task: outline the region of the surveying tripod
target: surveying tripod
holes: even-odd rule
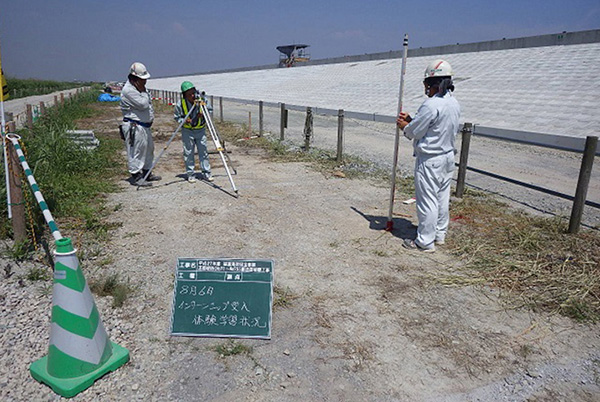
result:
[[[177,133],[192,113],[195,108],[200,108],[200,111],[203,113],[210,136],[220,156],[232,187],[237,197],[238,191],[233,180],[227,161],[228,161],[231,166],[231,161],[216,129],[214,125],[206,104],[206,101],[197,95],[193,105],[188,112],[165,145],[161,152],[155,160],[143,179],[145,181],[148,177],[174,138]],[[232,167],[234,174],[238,172]]]

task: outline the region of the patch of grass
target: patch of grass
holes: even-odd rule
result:
[[[22,79],[7,77],[6,78],[10,99],[15,99],[35,95],[39,95],[85,86],[91,85],[93,83],[71,82],[65,82],[45,80],[29,79]]]
[[[387,257],[390,255],[384,250],[373,250],[372,253],[377,256],[380,257]]]
[[[287,286],[285,289],[279,286],[274,286],[275,300],[274,298],[273,305],[275,307],[286,308],[292,306],[294,300],[299,297],[291,292],[291,291]]]
[[[352,361],[352,371],[358,371],[364,369],[369,361],[373,360],[373,347],[369,343],[356,341],[350,341],[343,346],[344,356],[348,359]]]
[[[124,233],[123,238],[132,238],[140,235],[140,233],[136,232],[129,232],[125,234]]]
[[[51,278],[50,277],[50,276],[47,269],[43,268],[35,267],[29,269],[26,275],[26,279],[30,281],[45,281]]]
[[[18,262],[24,261],[30,259],[34,250],[32,242],[28,240],[23,240],[25,241],[14,242],[12,246],[6,246],[2,253],[4,256]]]
[[[484,282],[507,291],[515,303],[540,311],[557,312],[580,321],[596,321],[600,319],[600,234],[593,231],[583,231],[578,234],[567,234],[567,223],[559,218],[549,218],[534,216],[510,208],[506,205],[479,193],[473,192],[451,206],[452,234],[449,238],[448,249],[463,260],[466,276],[473,282]]]
[[[239,355],[249,355],[253,352],[253,348],[231,339],[225,342],[218,345],[212,348],[212,350],[219,354],[221,357],[225,357]]]
[[[44,284],[39,290],[39,295],[43,297],[51,296],[53,293],[53,283],[46,283],[48,284]]]
[[[118,139],[102,138],[97,149],[90,151],[83,149],[67,137],[66,130],[76,129],[76,120],[93,116],[98,112],[91,109],[90,105],[95,103],[96,95],[95,91],[88,91],[65,101],[64,105],[48,108],[46,114],[36,121],[33,130],[23,129],[18,131],[22,138],[20,142],[30,167],[50,210],[59,223],[62,218],[79,218],[85,221],[85,230],[94,231],[98,237],[105,237],[109,228],[99,222],[99,216],[104,202],[103,193],[116,191],[118,187],[112,179],[120,170],[117,162],[122,145]],[[39,208],[34,208],[34,223],[37,237],[47,228]],[[0,227],[6,227],[6,204],[0,204]],[[26,197],[35,202],[30,190],[26,190]],[[0,182],[0,193],[5,193],[5,182]],[[0,170],[4,173],[2,164]]]
[[[122,307],[124,303],[133,292],[134,290],[129,284],[121,280],[120,279],[118,274],[112,274],[108,276],[90,283],[89,286],[92,291],[99,296],[113,296],[112,308]]]
[[[113,257],[109,255],[103,258],[99,261],[97,262],[98,266],[102,267],[106,266],[111,265],[114,261]]]
[[[518,354],[526,360],[530,356],[535,352],[535,349],[530,345],[526,344],[519,346]]]

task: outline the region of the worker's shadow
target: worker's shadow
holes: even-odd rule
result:
[[[409,220],[402,218],[393,218],[393,229],[391,232],[393,236],[403,239],[414,239],[416,236],[417,226],[413,225]],[[383,231],[387,229],[388,216],[380,216],[368,215],[359,210],[354,207],[351,207],[352,210],[360,215],[369,222],[369,228],[373,230]]]

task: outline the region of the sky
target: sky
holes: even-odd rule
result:
[[[405,32],[409,35],[409,48],[427,47],[594,29],[600,29],[600,2],[596,0],[460,0],[454,1],[328,0],[259,0],[166,1],[152,0],[0,0],[0,51],[2,68],[8,77],[74,81],[124,81],[134,60],[144,63],[153,77],[165,77],[236,68],[275,64],[279,56],[276,46],[297,43],[308,44],[312,59],[316,59],[400,50]]]

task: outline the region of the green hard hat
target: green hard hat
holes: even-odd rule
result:
[[[184,92],[195,87],[194,84],[189,81],[184,81],[181,85],[181,92]]]

